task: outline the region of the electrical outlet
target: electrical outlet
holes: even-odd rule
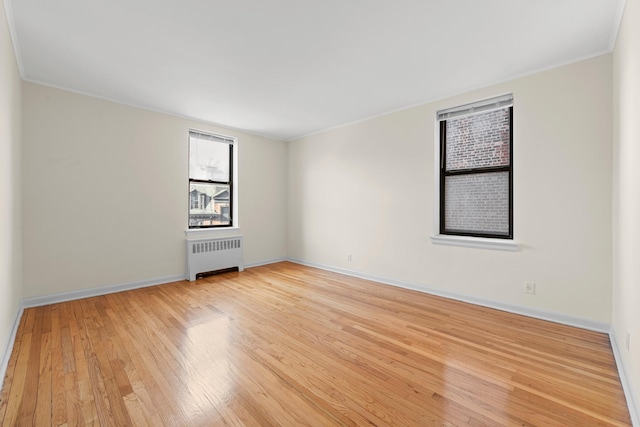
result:
[[[524,288],[524,292],[527,294],[535,295],[536,291],[536,284],[533,282],[525,282]]]
[[[628,352],[630,348],[630,333],[628,332],[626,332],[626,348]]]
[[[352,261],[352,255],[351,253],[347,253],[347,261],[350,262]]]

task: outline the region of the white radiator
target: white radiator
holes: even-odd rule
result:
[[[239,271],[243,271],[244,267],[243,258],[243,253],[242,236],[233,236],[233,237],[194,239],[187,240],[187,276],[190,281],[196,280],[196,274],[237,267]]]

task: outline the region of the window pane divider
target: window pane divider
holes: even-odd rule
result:
[[[463,175],[474,174],[488,173],[503,172],[509,172],[511,168],[508,166],[499,166],[495,167],[478,168],[468,169],[461,169],[446,171],[444,172],[445,176]]]
[[[231,185],[231,181],[219,181],[209,180],[205,180],[190,178],[189,181],[191,182],[209,184]]]

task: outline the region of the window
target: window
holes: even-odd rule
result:
[[[513,239],[513,154],[512,150],[513,130],[513,96],[508,95],[438,112],[440,139],[440,194],[439,231],[441,235],[465,236],[490,238]]]
[[[236,141],[232,138],[190,130],[189,135],[189,228],[233,227],[233,220],[232,216],[233,208],[233,146]]]

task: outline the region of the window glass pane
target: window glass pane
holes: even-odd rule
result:
[[[447,231],[487,233],[509,235],[509,172],[493,172],[487,173],[449,176],[445,177],[445,226]]]
[[[510,108],[505,108],[476,114],[472,114],[446,120],[446,167],[447,171],[465,169],[501,166],[508,166],[510,161]]]
[[[190,142],[189,147],[190,154],[189,161],[189,175],[190,179],[207,180],[229,182],[229,168],[230,164],[229,157],[230,145],[226,143],[201,139],[191,136],[189,139]]]
[[[226,185],[202,183],[194,183],[190,183],[189,206],[189,226],[193,227],[223,225],[229,225],[231,220],[230,215],[230,186]]]

